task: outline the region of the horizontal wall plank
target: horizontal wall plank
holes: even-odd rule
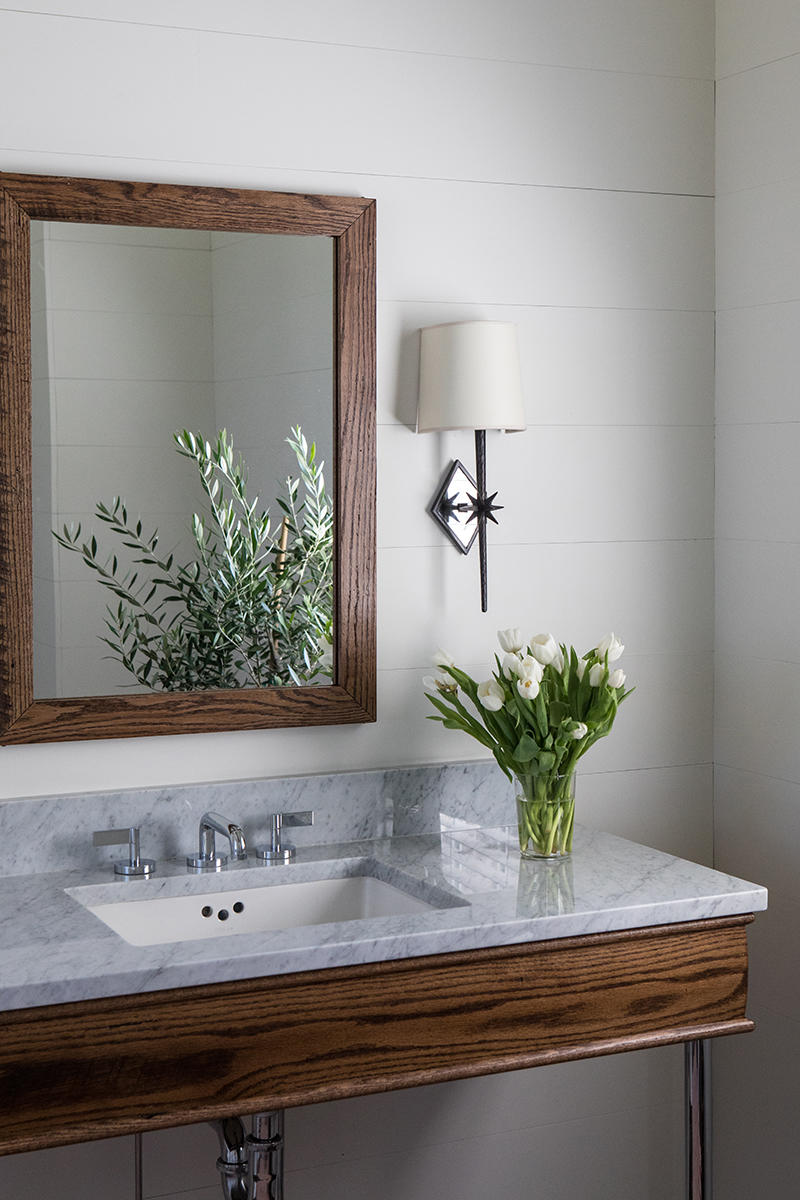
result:
[[[487,485],[491,493],[498,488],[498,503],[505,506],[488,535],[489,546],[507,545],[530,546],[542,542],[581,542],[713,538],[713,477],[708,465],[713,459],[714,431],[709,427],[563,427],[531,425],[525,432],[506,435],[494,431],[487,433]],[[470,433],[416,434],[401,426],[381,426],[378,431],[379,547],[440,546],[444,536],[426,511],[452,460],[459,458],[474,475],[474,438]],[[591,502],[587,502],[586,484],[591,484]]]
[[[797,621],[797,598],[800,593],[800,542],[742,540],[720,537],[716,544],[716,591],[719,601],[715,630],[717,652],[733,656],[744,654],[757,658],[800,664],[800,627]]]
[[[796,492],[797,464],[800,453],[800,420],[788,423],[721,425],[717,431],[716,491],[718,518],[717,535],[721,538],[793,543],[800,540],[794,497]]]
[[[712,425],[714,417],[714,314],[695,311],[496,305],[474,301],[455,303],[436,301],[379,302],[378,423],[416,426],[420,329],[429,325],[464,320],[496,320],[517,324],[526,416],[530,425]]]
[[[679,1148],[684,1127],[681,1105],[629,1107],[628,1080],[613,1092],[620,1106],[614,1113],[567,1119],[564,1123],[532,1128],[520,1124],[530,1111],[530,1092],[520,1103],[503,1132],[486,1133],[487,1105],[462,1140],[442,1141],[432,1146],[413,1141],[414,1154],[402,1149],[383,1156],[367,1149],[359,1158],[341,1155],[322,1166],[307,1168],[287,1149],[286,1188],[293,1200],[316,1200],[324,1194],[406,1200],[408,1196],[444,1195],[436,1190],[446,1179],[447,1194],[470,1200],[490,1195],[524,1197],[539,1191],[550,1200],[571,1200],[586,1193],[588,1163],[593,1189],[602,1178],[612,1180],[614,1200],[673,1200],[682,1193],[683,1169]],[[292,1112],[289,1137],[301,1136],[307,1109]],[[441,1122],[443,1105],[428,1104],[425,1114],[434,1129]],[[191,1193],[184,1200],[217,1200],[217,1194]],[[583,1062],[575,1092],[580,1092],[585,1066]],[[549,1094],[539,1102],[546,1107],[550,1101]]]
[[[442,644],[459,661],[474,660],[478,651],[486,652],[487,666],[496,647],[495,627],[522,626],[527,637],[546,630],[586,651],[611,629],[623,637],[630,653],[672,653],[705,654],[713,641],[714,545],[712,539],[640,542],[552,543],[524,546],[491,544],[489,568],[491,617],[480,612],[476,550],[465,560],[443,537],[440,546],[387,549],[379,554],[379,660],[384,671],[414,666],[428,670],[433,649]],[[591,581],[592,605],[587,608],[585,594],[586,580]],[[414,597],[409,597],[406,582],[415,578]]]
[[[762,0],[756,5],[738,0],[716,0],[716,36],[717,76],[721,78],[800,52],[800,12],[792,0]]]
[[[756,878],[770,890],[770,915],[762,924],[772,924],[772,898],[796,903],[797,847],[800,843],[800,784],[752,769],[729,767],[717,763],[715,774],[715,849],[718,869],[747,878]],[[771,986],[770,976],[765,974],[760,981],[762,986]],[[792,959],[797,963],[797,956],[787,955]]]
[[[212,156],[228,162],[268,161],[285,167],[587,187],[712,194],[713,86],[710,81],[596,71],[575,71],[543,66],[268,38],[231,37],[167,27],[103,21],[80,21],[0,12],[6,53],[0,52],[3,74],[9,90],[24,89],[27,101],[9,109],[3,144],[20,147],[51,145],[52,109],[47,92],[66,34],[70,39],[71,85],[59,98],[62,146],[77,152],[199,160]],[[120,86],[118,64],[123,57],[148,66],[148,88]],[[105,106],[96,104],[97,95],[114,96],[116,122],[108,122]],[[253,124],[247,118],[254,112],[281,116]],[[286,96],[291,96],[292,118],[286,119]],[[380,96],[380,103],[363,104],[364,96]]]
[[[705,198],[514,187],[432,181],[366,179],[363,184],[374,183],[380,214],[379,296],[384,300],[410,300],[617,308],[669,308],[711,311],[714,306],[713,271],[713,202]]]
[[[121,20],[126,25],[140,23],[269,37],[399,49],[451,56],[510,59],[569,66],[714,78],[714,6],[694,0],[639,0],[633,8],[627,0],[563,0],[555,7],[547,0],[499,0],[489,8],[482,0],[440,0],[435,6],[424,0],[409,0],[401,9],[387,0],[366,5],[360,0],[341,0],[334,8],[307,0],[286,5],[278,0],[264,0],[256,6],[249,0],[228,0],[223,10],[214,0],[138,0],[135,8],[122,16],[111,14],[105,0],[51,0],[47,14]],[[19,0],[14,10],[40,13],[40,0]]]
[[[740,423],[765,423],[777,421],[796,421],[798,417],[796,381],[800,372],[800,340],[796,337],[800,318],[800,301],[729,310],[718,313],[716,327],[717,353],[717,424]]]
[[[800,743],[797,736],[797,714],[800,710],[800,674],[794,662],[755,658],[742,651],[734,655],[718,653],[716,657],[715,718],[715,759],[724,766],[800,783]]]
[[[794,178],[767,186],[721,195],[717,202],[717,293],[719,310],[766,304],[775,305],[800,299],[800,223],[796,220],[800,201],[800,179]]]
[[[795,123],[786,116],[795,112],[800,104],[800,53],[787,55],[784,49],[778,61],[720,80],[717,86],[716,121],[716,181],[718,194],[754,187],[761,187],[800,175],[800,158]]]

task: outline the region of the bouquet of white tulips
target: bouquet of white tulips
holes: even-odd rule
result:
[[[497,632],[502,655],[495,654],[496,669],[489,680],[478,683],[440,651],[436,656],[437,676],[425,678],[426,693],[439,714],[428,719],[440,721],[446,728],[463,730],[489,749],[509,780],[516,778],[521,853],[527,857],[550,857],[570,852],[574,817],[574,770],[578,761],[596,741],[610,733],[620,703],[631,693],[625,690],[626,676],[622,669],[614,666],[625,647],[612,632],[580,658],[574,648],[556,642],[550,634],[537,635],[527,642],[517,628]],[[472,704],[472,710],[463,702],[462,695]]]

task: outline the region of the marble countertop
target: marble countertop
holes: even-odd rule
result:
[[[755,912],[767,908],[765,888],[583,826],[576,829],[572,857],[561,862],[522,862],[515,846],[515,828],[462,829],[443,834],[352,842],[301,849],[294,864],[268,868],[249,860],[216,874],[190,875],[179,861],[162,862],[151,880],[117,881],[109,869],[9,876],[0,880],[0,1010],[12,1009],[240,979]],[[178,895],[199,895],[229,889],[243,895],[252,887],[369,874],[431,904],[427,911],[255,933],[237,933],[233,925],[220,926],[220,935],[199,940],[131,946],[90,911],[87,904]]]

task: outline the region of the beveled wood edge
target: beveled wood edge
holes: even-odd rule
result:
[[[687,1026],[677,1029],[669,1029],[631,1038],[617,1038],[585,1043],[578,1047],[509,1056],[453,1068],[439,1068],[374,1078],[364,1083],[330,1084],[324,1087],[304,1089],[295,1093],[284,1090],[260,1096],[258,1106],[245,1101],[224,1104],[198,1105],[180,1114],[106,1120],[102,1125],[89,1122],[82,1124],[77,1139],[74,1131],[54,1132],[48,1128],[25,1137],[15,1137],[13,1150],[0,1145],[0,1158],[7,1155],[197,1124],[277,1109],[288,1109],[467,1079],[616,1054],[750,1032],[755,1029],[755,1022],[746,1017],[737,1020]]]
[[[313,688],[238,689],[235,693],[235,704],[231,704],[232,693],[224,690],[193,693],[159,693],[130,696],[101,696],[33,701],[0,739],[0,743],[11,745],[51,741],[73,741],[104,737],[124,738],[161,735],[216,732],[224,729],[228,731],[295,726],[363,723],[374,719],[374,713],[366,709],[343,687],[327,686]]]
[[[0,173],[0,212],[6,217],[0,230],[0,340],[4,357],[0,385],[0,692],[0,745],[371,722],[376,719],[375,477],[376,471],[375,404],[375,200],[359,197],[319,196],[251,190]],[[317,688],[236,689],[232,691],[34,700],[32,653],[32,540],[30,442],[29,220],[35,218],[332,236],[336,245],[335,480],[337,525],[335,574],[337,611],[334,626],[335,685]]]

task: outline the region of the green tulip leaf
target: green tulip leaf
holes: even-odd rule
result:
[[[526,732],[522,735],[513,752],[514,758],[523,763],[529,762],[535,758],[539,752],[539,746],[530,734]]]

